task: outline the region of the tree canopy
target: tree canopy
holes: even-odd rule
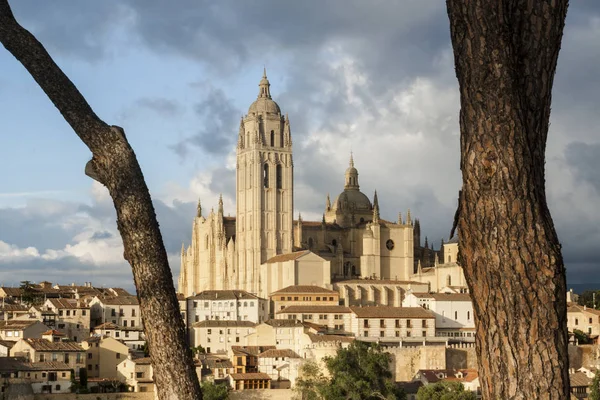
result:
[[[465,390],[463,384],[459,382],[442,382],[444,381],[424,386],[420,388],[417,394],[417,400],[476,400],[477,396],[474,392]]]

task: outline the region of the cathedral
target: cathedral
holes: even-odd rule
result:
[[[436,252],[426,239],[422,247],[419,219],[413,219],[409,209],[404,218],[399,212],[397,222],[381,219],[377,191],[371,199],[360,191],[358,173],[352,154],[344,175],[343,190],[333,201],[327,194],[322,221],[304,221],[299,214],[297,220],[293,219],[294,202],[293,157],[290,121],[271,96],[270,85],[265,72],[259,84],[258,96],[240,122],[236,153],[236,217],[225,216],[221,197],[216,211],[212,210],[205,216],[199,201],[193,224],[191,244],[181,250],[181,267],[177,290],[187,297],[205,290],[240,289],[265,297],[275,291],[291,285],[314,285],[329,287],[335,282],[353,279],[369,279],[428,282],[432,291],[437,291],[444,287],[466,287],[462,270],[456,263],[457,242],[443,244]]]

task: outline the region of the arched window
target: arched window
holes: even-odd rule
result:
[[[280,147],[284,147],[284,136],[283,132],[280,132]]]
[[[448,259],[448,263],[451,263],[451,257],[449,254]]]
[[[446,279],[446,286],[451,286],[451,277],[449,274]]]
[[[269,168],[268,164],[265,163],[264,168],[263,178],[264,188],[268,188],[269,186]]]
[[[245,302],[243,303],[244,307],[247,307],[248,303],[247,305],[247,302]]]
[[[308,248],[311,249],[312,249],[313,245],[314,241],[313,243],[313,239],[311,236],[308,240]]]
[[[209,239],[208,235],[205,235],[205,249],[208,249],[209,243]]]
[[[276,170],[276,188],[278,189],[282,189],[282,169],[281,165],[277,165]]]
[[[275,145],[275,135],[274,130],[271,130],[270,141],[271,148],[272,147],[276,146]]]
[[[337,246],[337,242],[336,239],[333,239],[332,242],[332,246],[335,246],[333,247]]]

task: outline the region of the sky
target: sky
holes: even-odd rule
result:
[[[226,214],[235,215],[235,149],[239,120],[256,97],[263,67],[267,69],[273,97],[290,119],[294,146],[295,214],[320,221],[328,192],[333,198],[343,190],[343,177],[352,150],[362,191],[371,197],[377,189],[383,219],[394,220],[409,209],[421,222],[422,232],[437,249],[442,239],[448,239],[461,183],[459,164],[459,96],[444,2],[415,0],[313,0],[286,2],[276,0],[214,1],[183,0],[173,3],[156,0],[52,1],[19,0],[11,2],[16,18],[37,37],[106,123],[123,127],[139,161],[151,192],[175,280],[179,272],[179,254],[182,243],[189,244],[194,213],[199,198],[205,210],[215,207],[222,192]],[[0,47],[0,167],[0,285],[13,286],[24,280],[47,281],[64,284],[90,282],[96,286],[118,286],[133,289],[131,269],[125,261],[112,201],[104,187],[84,175],[84,166],[92,156],[26,71],[4,48]],[[570,5],[555,79],[546,168],[548,202],[563,250],[569,284],[598,282],[600,235],[600,140],[597,133],[600,113],[600,3],[593,0],[575,0]]]

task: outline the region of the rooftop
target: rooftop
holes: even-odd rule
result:
[[[84,351],[84,350],[78,343],[72,342],[51,342],[45,339],[28,338],[23,340],[31,346],[34,350],[43,352],[47,351],[75,352]]]
[[[408,318],[429,319],[433,319],[435,318],[433,313],[421,307],[400,307],[378,306],[371,307],[349,307],[359,318]]]
[[[204,328],[221,327],[254,327],[257,325],[250,321],[225,320],[206,320],[197,322],[192,325],[195,328],[201,328],[206,327]]]
[[[426,298],[433,299],[437,301],[471,301],[471,296],[467,293],[412,293],[415,297],[420,298]]]
[[[299,258],[312,252],[309,250],[301,250],[303,251],[299,251],[285,254],[277,255],[267,260],[266,263],[271,263],[284,262],[298,259]]]
[[[188,299],[197,300],[238,300],[255,299],[262,300],[257,296],[244,290],[206,290],[194,296],[188,297]]]
[[[273,358],[278,357],[297,358],[301,358],[297,353],[290,349],[270,349],[263,352],[258,355],[259,358]]]
[[[289,306],[277,312],[277,314],[302,313],[350,313],[353,311],[348,307],[344,306],[326,305],[292,305],[294,306]]]
[[[297,293],[295,294],[314,293],[320,293],[333,294],[338,295],[337,291],[313,285],[293,285],[279,290],[275,292],[271,293],[271,295],[287,293],[292,294]]]

